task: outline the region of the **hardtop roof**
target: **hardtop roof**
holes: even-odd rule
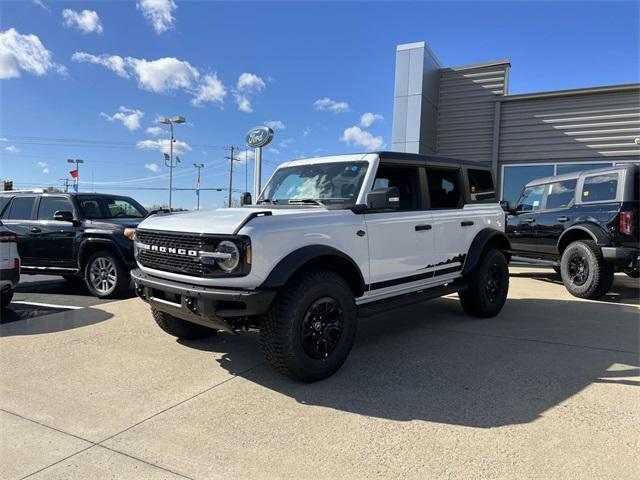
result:
[[[525,186],[526,187],[558,182],[561,181],[577,179],[581,176],[586,175],[594,175],[629,169],[637,168],[639,164],[635,163],[623,164],[588,170],[584,170],[553,176],[543,177],[529,181]]]

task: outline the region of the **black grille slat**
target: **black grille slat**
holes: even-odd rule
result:
[[[138,254],[138,260],[142,266],[159,270],[202,277],[211,272],[211,267],[203,265],[198,258],[165,252],[161,252],[146,250],[140,250]],[[154,245],[160,247],[169,247],[178,249],[193,250],[199,251],[208,243],[206,238],[198,235],[181,234],[170,232],[144,231],[139,230],[136,233],[136,241],[148,245]]]

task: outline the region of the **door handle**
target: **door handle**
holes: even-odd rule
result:
[[[31,227],[30,232],[36,234],[41,233],[42,230],[38,227]]]
[[[425,224],[415,225],[415,231],[424,231],[429,230],[433,227],[431,225]]]
[[[566,216],[562,216],[557,218],[557,221],[562,222],[566,222],[570,220],[570,218]]]
[[[526,218],[522,219],[523,224],[524,223],[528,223],[530,224],[535,222],[535,219],[531,218]]]
[[[475,225],[474,224],[474,221],[462,221],[461,224],[462,227],[471,226]]]

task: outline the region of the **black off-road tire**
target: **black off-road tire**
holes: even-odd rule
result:
[[[284,375],[303,382],[313,382],[329,377],[343,365],[353,345],[357,328],[357,313],[353,291],[342,277],[330,271],[318,270],[308,270],[294,276],[280,292],[267,312],[263,315],[261,325],[261,347],[268,361],[275,370]]]
[[[205,338],[213,335],[217,333],[217,330],[183,320],[175,317],[167,313],[152,308],[152,314],[159,327],[165,332],[180,339],[191,340],[195,340]]]
[[[131,281],[130,273],[125,267],[123,263],[116,254],[108,250],[100,250],[91,255],[85,264],[84,269],[84,280],[87,287],[91,294],[98,298],[106,299],[109,298],[117,298],[126,292],[130,285]],[[113,272],[115,272],[115,284],[113,288],[102,290],[94,286],[91,274],[91,271],[95,263],[102,259],[113,267]]]
[[[614,267],[604,260],[601,250],[593,240],[581,240],[572,243],[564,250],[561,260],[561,276],[566,289],[575,297],[590,299],[598,299],[608,292],[612,285],[614,277]],[[584,275],[580,276],[577,269],[580,264],[584,265],[586,269]]]
[[[481,259],[475,269],[467,278],[467,289],[459,293],[460,302],[466,313],[475,317],[488,318],[496,316],[501,310],[506,300],[509,286],[509,277],[508,262],[504,254],[499,250],[493,248],[484,252]]]
[[[1,291],[0,292],[0,306],[3,310],[4,309],[11,303],[14,293],[14,289],[6,289]]]

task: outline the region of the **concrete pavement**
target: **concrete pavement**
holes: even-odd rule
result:
[[[639,317],[637,280],[617,275],[613,291],[602,301],[581,301],[568,294],[551,271],[512,267],[510,297],[500,317],[480,321],[465,316],[455,295],[361,320],[355,348],[344,367],[333,378],[311,385],[295,383],[277,375],[263,362],[256,333],[218,335],[203,341],[179,342],[157,329],[144,303],[132,299],[0,325],[0,355],[0,478],[365,478],[638,478],[640,474],[640,392],[638,351]]]

